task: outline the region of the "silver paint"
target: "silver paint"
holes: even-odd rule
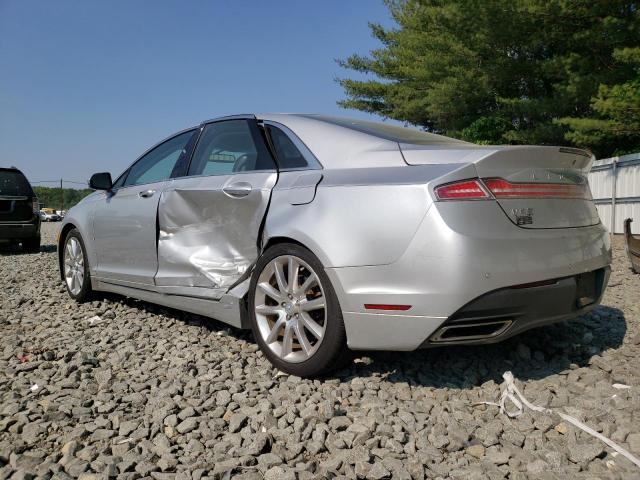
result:
[[[173,180],[162,195],[158,210],[159,237],[157,244],[158,268],[154,283],[168,293],[191,294],[219,299],[258,258],[257,240],[259,229],[269,201],[270,193],[277,176],[275,172],[252,172],[227,175],[192,177]],[[244,188],[242,196],[237,194],[240,188]]]
[[[542,182],[581,183],[593,160],[586,152],[549,147],[513,147],[479,146],[458,142],[423,144],[400,143],[339,125],[324,117],[279,114],[257,115],[258,120],[277,122],[298,137],[322,166],[322,170],[240,173],[232,175],[184,178],[117,191],[115,195],[96,193],[69,211],[62,228],[78,227],[84,239],[94,287],[217,318],[237,327],[248,327],[241,319],[240,306],[248,293],[249,274],[264,245],[283,239],[303,244],[321,260],[343,312],[348,344],[353,349],[414,350],[451,315],[474,298],[498,288],[577,274],[605,267],[611,260],[609,236],[598,220],[592,202],[580,200],[437,201],[432,189],[444,183],[472,178],[500,177],[513,182]],[[391,313],[366,311],[366,303],[411,305],[411,309]],[[516,225],[512,213],[533,210],[534,225]],[[281,305],[285,317],[296,305]],[[137,194],[156,190],[147,198]]]
[[[97,254],[96,275],[106,279],[126,282],[133,285],[142,285],[153,286],[158,264],[156,252],[156,220],[158,209],[158,203],[164,189],[169,182],[158,182],[122,188],[113,193],[100,193],[96,199],[93,214],[93,239],[92,243]],[[149,195],[149,190],[154,193]]]

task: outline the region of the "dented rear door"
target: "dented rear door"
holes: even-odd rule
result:
[[[158,209],[158,270],[154,281],[160,292],[218,299],[247,271],[256,260],[258,255],[258,239],[263,219],[268,208],[271,191],[277,180],[276,168],[255,121],[250,119],[234,119],[205,125],[185,177],[173,179],[161,196]]]

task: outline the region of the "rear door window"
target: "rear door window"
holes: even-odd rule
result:
[[[21,172],[12,170],[0,170],[0,195],[7,196],[33,196],[33,191],[31,186],[25,176]]]
[[[228,120],[213,123],[206,125],[201,135],[188,171],[188,176],[228,175],[246,172],[275,170],[275,164],[264,143],[256,126],[251,124],[246,120]]]

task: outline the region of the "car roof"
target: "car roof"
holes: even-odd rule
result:
[[[259,114],[256,118],[283,124],[296,134],[318,158],[325,168],[356,168],[398,166],[406,165],[399,144],[429,145],[437,148],[449,148],[462,145],[471,145],[465,142],[411,128],[394,125],[388,123],[344,117],[312,114]]]
[[[254,119],[282,124],[295,134],[319,160],[325,168],[355,168],[406,165],[401,152],[401,147],[454,148],[475,146],[467,142],[420,130],[389,123],[345,117],[306,113],[264,113],[262,114],[242,114],[219,117],[204,121],[201,125],[211,122],[238,119]]]
[[[391,123],[346,117],[315,114],[288,114],[294,117],[301,117],[331,124],[400,143],[406,143],[426,145],[443,144],[452,144],[467,143],[456,139],[417,129]]]

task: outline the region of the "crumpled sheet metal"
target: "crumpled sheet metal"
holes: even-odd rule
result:
[[[252,231],[258,231],[265,209],[256,208],[260,195],[253,201],[217,202],[215,197],[223,193],[209,190],[172,190],[164,192],[161,198],[159,211],[158,272],[156,276],[156,285],[176,287],[201,287],[218,290],[221,297],[254,262],[258,254],[255,235],[247,234]]]

